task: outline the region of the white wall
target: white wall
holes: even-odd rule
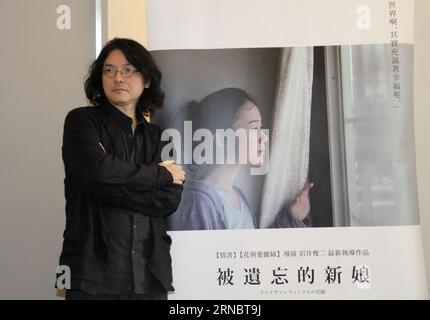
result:
[[[430,99],[428,94],[430,89],[430,65],[429,61],[430,53],[430,46],[429,42],[430,36],[430,1],[426,0],[416,0],[415,13],[415,26],[416,30],[415,34],[414,71],[414,106],[416,147],[417,169],[417,174],[419,205],[421,223],[423,231],[423,239],[427,272],[427,281],[430,288],[430,194],[429,190],[430,176]]]

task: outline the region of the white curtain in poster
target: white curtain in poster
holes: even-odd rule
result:
[[[279,80],[273,114],[274,114],[271,136],[271,148],[269,168],[265,181],[261,209],[260,228],[269,227],[275,219],[277,213],[291,201],[302,189],[305,184],[308,175],[310,126],[313,68],[313,48],[284,48],[282,53]]]

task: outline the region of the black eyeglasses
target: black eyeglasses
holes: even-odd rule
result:
[[[118,69],[114,66],[107,66],[103,67],[103,75],[109,78],[114,78],[117,72],[118,71],[119,71],[122,77],[127,78],[131,77],[134,73],[139,72],[136,68],[131,65],[127,65]]]

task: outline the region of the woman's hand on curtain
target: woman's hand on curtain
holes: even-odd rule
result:
[[[289,208],[292,215],[296,218],[302,221],[309,215],[311,207],[310,204],[309,194],[309,190],[315,185],[311,182],[307,182],[294,201],[290,204]]]

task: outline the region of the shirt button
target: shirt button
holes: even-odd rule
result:
[[[135,250],[132,250],[132,254],[135,254]]]
[[[135,225],[133,225],[133,228],[136,229],[138,227]]]

